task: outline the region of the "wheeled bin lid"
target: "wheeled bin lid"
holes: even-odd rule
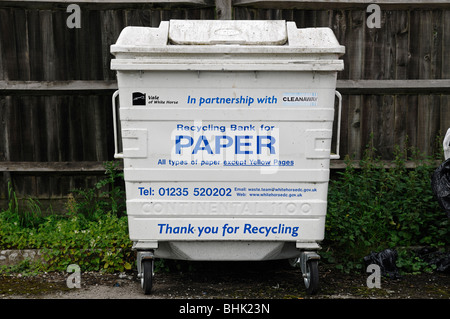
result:
[[[111,62],[111,69],[116,70],[226,70],[309,71],[339,71],[343,69],[343,61],[338,59],[345,51],[345,47],[339,44],[331,28],[297,28],[294,22],[287,22],[283,20],[266,21],[262,20],[171,20],[162,22],[158,28],[146,27],[126,27],[121,33],[116,43],[111,46],[111,53],[116,57]]]

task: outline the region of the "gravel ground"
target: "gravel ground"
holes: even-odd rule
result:
[[[81,273],[81,288],[68,288],[66,283],[69,273],[51,273],[28,276],[17,274],[0,277],[0,299],[443,299],[450,300],[450,274],[436,272],[432,274],[403,275],[401,279],[381,278],[381,288],[368,288],[366,282],[369,273],[353,274],[344,274],[328,265],[320,263],[320,292],[313,296],[306,295],[300,269],[289,267],[287,261],[263,262],[187,262],[178,266],[175,271],[155,273],[153,294],[144,296],[135,272],[116,274],[108,274],[93,272]]]

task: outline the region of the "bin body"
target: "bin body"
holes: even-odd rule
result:
[[[119,90],[121,136],[130,238],[138,249],[154,249],[156,257],[195,260],[261,260],[297,257],[301,249],[316,249],[324,237],[331,144],[333,133],[336,75],[344,66],[338,58],[344,51],[329,28],[297,29],[294,24],[281,21],[182,21],[161,22],[160,28],[126,28],[111,49],[116,58],[112,60],[112,69],[116,70]]]

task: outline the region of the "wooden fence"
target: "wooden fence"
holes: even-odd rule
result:
[[[8,198],[7,185],[11,180],[18,197],[32,196],[41,199],[64,199],[71,189],[90,186],[103,175],[102,163],[113,159],[111,95],[116,88],[115,73],[110,70],[110,45],[115,42],[121,30],[127,26],[158,26],[161,21],[172,19],[281,19],[296,22],[298,27],[331,27],[346,50],[344,57],[345,70],[339,73],[337,86],[343,97],[341,144],[341,155],[348,154],[359,160],[370,140],[383,160],[392,160],[395,145],[414,147],[428,155],[434,154],[440,150],[443,136],[450,125],[450,5],[448,1],[421,0],[406,1],[392,0],[314,0],[281,1],[247,0],[186,0],[182,1],[114,0],[73,0],[81,9],[81,28],[70,29],[66,25],[68,0],[1,0],[0,8],[0,200]],[[381,28],[369,28],[366,23],[370,13],[365,10],[370,3],[379,4],[381,11]],[[343,161],[332,161],[332,168],[342,168]]]

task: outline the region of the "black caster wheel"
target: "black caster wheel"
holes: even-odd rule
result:
[[[142,271],[141,282],[141,286],[145,294],[147,295],[151,293],[153,281],[153,260],[142,260]]]
[[[303,275],[305,287],[306,287],[306,291],[308,295],[312,295],[317,294],[317,293],[319,289],[319,279],[318,260],[308,260],[306,263],[306,271]]]

